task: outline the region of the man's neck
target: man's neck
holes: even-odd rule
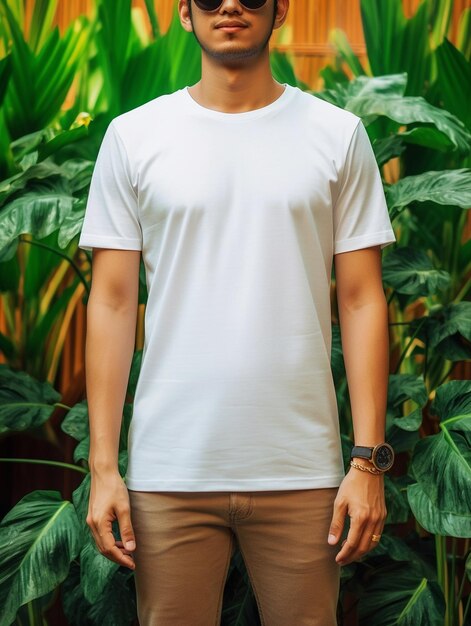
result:
[[[223,66],[217,63],[203,55],[202,64],[202,78],[198,83],[189,89],[191,96],[201,105],[207,108],[229,113],[235,113],[244,112],[264,107],[276,100],[283,92],[283,87],[275,81],[271,73],[268,54],[265,59],[259,59],[257,63],[238,68]]]

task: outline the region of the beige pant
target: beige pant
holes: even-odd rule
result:
[[[265,626],[335,626],[341,567],[334,560],[340,547],[327,544],[327,537],[338,487],[330,488],[276,491],[234,492],[160,492],[129,491],[132,522],[136,538],[135,563],[135,578],[140,626],[216,626],[220,624],[224,586],[232,555],[237,544],[243,557],[257,602],[261,624]]]

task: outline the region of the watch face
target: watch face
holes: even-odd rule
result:
[[[378,468],[383,470],[388,469],[392,466],[394,456],[391,446],[383,444],[377,448],[374,461]]]

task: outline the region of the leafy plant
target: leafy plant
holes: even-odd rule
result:
[[[423,0],[413,18],[405,19],[400,0],[362,0],[361,7],[369,64],[364,68],[339,30],[332,35],[339,54],[334,66],[324,68],[325,90],[312,93],[359,115],[367,128],[384,181],[385,195],[399,243],[383,252],[383,279],[389,305],[393,370],[389,379],[386,433],[399,458],[401,470],[385,476],[388,519],[380,544],[360,561],[342,568],[341,604],[346,592],[356,595],[359,624],[463,626],[469,621],[470,594],[465,602],[465,581],[471,579],[470,533],[471,505],[471,382],[450,379],[457,364],[470,359],[471,319],[469,296],[471,247],[464,239],[467,210],[471,204],[471,120],[468,106],[471,86],[470,10],[463,13],[457,47],[447,39],[452,3],[448,0]],[[174,20],[167,34],[161,34],[151,1],[145,3],[151,35],[144,26],[143,13],[132,9],[130,0],[99,0],[91,20],[83,17],[62,38],[50,27],[57,2],[36,1],[28,42],[24,38],[23,3],[0,0],[0,36],[5,58],[0,59],[0,119],[1,169],[4,179],[0,184],[0,292],[9,334],[0,336],[0,348],[11,366],[0,366],[0,435],[46,427],[56,408],[66,412],[60,428],[76,441],[72,463],[35,459],[8,458],[0,462],[51,464],[80,473],[84,478],[69,502],[57,492],[40,490],[24,496],[0,522],[0,538],[5,554],[0,569],[0,597],[5,623],[44,624],[43,610],[60,585],[64,610],[70,624],[132,624],[136,613],[133,573],[100,555],[85,522],[90,487],[88,415],[86,401],[69,407],[53,385],[72,313],[90,290],[90,256],[77,246],[93,163],[105,128],[113,116],[199,79],[199,49]],[[257,608],[241,556],[237,551],[232,560],[224,595],[223,623],[259,624]],[[352,425],[339,327],[334,319],[332,357],[346,468],[352,443]],[[130,376],[119,442],[119,470],[124,477],[127,463],[127,436],[142,352],[136,351]],[[276,52],[271,55],[272,70],[279,81],[309,89],[298,81],[287,57]],[[72,78],[78,86],[72,106],[65,112],[62,106]],[[43,86],[44,94],[29,112],[16,101],[27,102]],[[145,278],[142,265],[140,303],[145,303]],[[46,60],[60,58],[63,76]],[[412,530],[403,537],[406,523]]]

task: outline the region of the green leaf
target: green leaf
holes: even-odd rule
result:
[[[73,505],[68,501],[63,501],[59,492],[38,490],[25,496],[9,511],[0,524],[0,542],[2,546],[2,574],[0,578],[0,603],[2,607],[2,621],[6,624],[12,623],[20,606],[51,591],[66,578],[71,561],[78,555],[80,548],[78,520]]]
[[[400,156],[405,151],[406,147],[402,138],[402,134],[397,134],[382,138],[377,138],[372,141],[372,145],[375,156],[379,166],[381,166],[386,163],[391,159]]]
[[[360,4],[362,22],[369,63],[373,75],[382,75],[397,72],[404,72],[408,75],[407,93],[416,93],[421,91],[426,73],[429,52],[427,14],[427,4],[422,1],[413,17],[405,19],[402,0],[389,0],[385,2],[379,2],[375,0],[362,0]]]
[[[156,39],[160,34],[158,20],[153,0],[145,0],[145,4],[151,26],[154,39]]]
[[[46,183],[37,186],[36,191],[27,192],[22,196],[10,202],[0,213],[0,256],[2,260],[9,260],[15,253],[9,246],[18,239],[19,234],[28,233],[39,239],[44,238],[59,228],[64,220],[70,213],[79,200],[70,195],[63,189],[63,185],[59,185],[54,189]],[[9,247],[8,252],[4,250]]]
[[[415,334],[418,324],[420,328],[417,332],[417,337],[427,343],[431,349],[436,351],[450,361],[468,360],[471,356],[471,302],[463,301],[456,304],[451,304],[444,306],[439,305],[432,310],[427,318],[415,318],[410,325],[410,332]]]
[[[471,426],[471,383],[469,380],[451,380],[446,383],[441,385],[436,389],[435,396],[430,406],[430,410],[431,414],[438,416],[445,427],[454,430],[469,430]]]
[[[139,376],[141,366],[143,351],[139,350],[134,353],[131,366],[130,373],[127,390],[127,394],[128,394],[134,397]]]
[[[441,1],[431,3],[428,8],[429,10],[430,37],[433,47],[436,48],[442,41],[448,32],[449,31],[453,10],[453,0],[439,0]]]
[[[468,538],[471,532],[471,522],[469,513],[463,514],[441,509],[435,504],[425,491],[421,485],[416,483],[408,487],[407,492],[408,500],[412,511],[415,517],[423,527],[430,533],[456,537]]]
[[[70,626],[129,626],[136,622],[136,596],[133,581],[134,573],[128,568],[120,567],[116,572],[97,600],[93,603],[89,603],[85,596],[79,567],[76,563],[72,563],[69,575],[62,585],[62,602],[67,621]]]
[[[12,68],[11,53],[0,60],[0,106],[2,105],[6,92],[9,80],[11,75]]]
[[[84,596],[89,603],[93,604],[99,601],[107,586],[120,567],[118,563],[112,561],[100,553],[92,536],[83,547],[80,553],[80,574],[81,584]]]
[[[424,202],[428,201],[443,205],[467,208],[471,205],[471,169],[463,168],[454,170],[436,171],[430,171],[417,175],[404,177],[394,184],[385,186],[385,194],[390,211],[398,212],[413,202]]]
[[[471,6],[463,9],[459,17],[457,37],[456,36],[457,47],[462,53],[467,60],[471,62]]]
[[[51,28],[56,10],[57,6],[57,0],[36,0],[34,4],[33,14],[31,20],[29,38],[30,47],[37,52],[42,46],[47,35],[47,31]]]
[[[367,588],[360,598],[358,606],[358,613],[361,626],[442,626],[445,613],[445,602],[441,589],[437,583],[424,577],[419,577],[414,569],[410,568],[408,563],[383,572],[376,572],[369,580]]]
[[[86,400],[82,400],[69,410],[61,424],[61,430],[78,441],[83,440],[89,433],[89,427],[88,406]]]
[[[427,403],[428,395],[423,376],[411,374],[392,374],[389,376],[388,389],[388,409],[394,412],[405,402],[411,400],[422,407]]]
[[[419,486],[408,486],[408,496],[411,507],[419,523],[430,532],[459,537],[471,536],[471,449],[465,437],[458,431],[452,430],[449,426],[459,421],[470,424],[471,420],[471,381],[462,382],[459,386],[446,383],[440,387],[440,394],[432,406],[435,411],[439,411],[441,420],[440,425],[441,430],[439,434],[426,437],[418,442],[414,450],[411,465],[411,472]]]
[[[198,82],[201,76],[201,49],[193,34],[183,30],[180,23],[177,6],[175,2],[173,17],[169,28],[163,37],[165,55],[171,59],[171,68],[169,89],[173,91]]]
[[[20,431],[39,426],[49,419],[55,408],[54,403],[59,401],[62,396],[47,382],[39,382],[24,372],[16,372],[6,365],[0,363],[0,433],[10,431]]]
[[[339,28],[333,28],[329,34],[329,43],[333,45],[341,59],[345,62],[352,72],[354,76],[364,75],[365,71],[359,59],[352,49],[345,32]]]
[[[435,294],[440,291],[445,289],[449,286],[451,278],[448,272],[435,269],[431,260],[424,250],[405,246],[391,251],[383,261],[383,279],[386,284],[394,288],[396,292],[418,296],[426,296]]]
[[[289,60],[286,54],[276,50],[272,50],[270,54],[270,60],[271,68],[274,78],[281,83],[286,83],[293,86],[299,86],[299,82],[296,77],[293,66]]]
[[[422,126],[413,128],[407,131],[399,132],[396,136],[399,141],[409,144],[412,144],[422,146],[443,152],[447,152],[453,149],[454,145],[452,141],[444,134],[435,128]]]
[[[401,125],[416,123],[425,123],[432,124],[440,131],[444,133],[462,155],[468,155],[471,150],[471,135],[461,120],[446,110],[434,106],[421,97],[405,96],[398,96],[376,93],[369,96],[360,95],[350,98],[346,104],[346,109],[363,118],[384,116]]]
[[[437,62],[437,82],[444,108],[445,108],[455,115],[465,124],[468,129],[471,129],[471,64],[463,55],[449,40],[445,38],[442,43],[435,51],[435,55]]]
[[[406,489],[402,490],[399,482],[386,474],[384,478],[385,496],[386,500],[387,514],[386,524],[391,524],[404,523],[408,521],[411,515],[410,508],[408,503]],[[383,534],[380,542],[372,554],[373,558],[380,555],[387,555],[391,558],[398,560],[410,560],[412,550],[406,548],[400,539]],[[400,541],[401,549],[395,550],[395,544],[391,545],[392,540]]]

